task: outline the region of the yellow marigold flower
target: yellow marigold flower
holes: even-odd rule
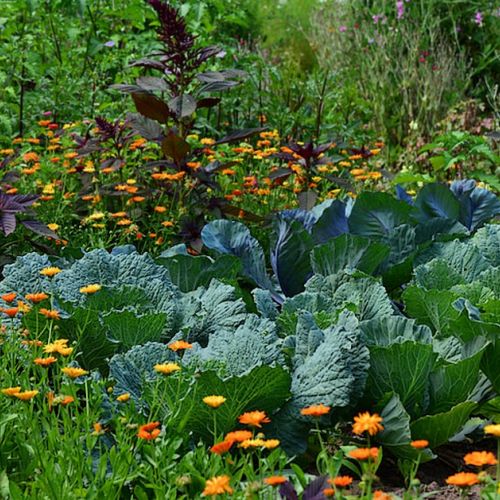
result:
[[[201,144],[204,145],[213,145],[215,142],[215,140],[211,138],[202,138],[200,141]]]
[[[384,428],[381,424],[383,419],[377,414],[372,415],[368,412],[364,412],[354,417],[353,432],[356,434],[362,434],[363,432],[367,432],[372,436],[383,430]]]
[[[469,453],[464,456],[464,460],[465,464],[480,467],[487,465],[495,465],[498,463],[496,457],[492,452],[482,451],[476,451]]]
[[[462,472],[449,476],[446,480],[446,484],[457,486],[463,488],[475,485],[479,482],[479,478],[477,474],[468,472]]]
[[[166,346],[170,349],[175,352],[179,350],[191,349],[193,346],[192,344],[182,340],[178,340],[171,343]]]
[[[1,390],[2,394],[12,397],[16,394],[20,393],[21,391],[21,387],[19,386],[15,387],[13,387],[5,388]]]
[[[66,356],[72,353],[73,348],[67,347],[68,339],[59,339],[51,343],[47,344],[44,348],[44,353],[57,353]]]
[[[248,412],[242,414],[239,418],[239,423],[261,428],[263,423],[269,423],[270,421],[265,412],[261,411],[254,411]]]
[[[263,446],[267,449],[273,449],[279,446],[280,444],[280,440],[276,439],[268,439],[264,441],[264,445]]]
[[[53,231],[57,231],[60,227],[59,224],[55,223],[49,223],[51,224],[47,224],[47,227]]]
[[[94,212],[87,217],[87,220],[92,221],[100,220],[104,218],[105,216],[106,215],[102,212]]]
[[[49,277],[52,277],[56,275],[62,271],[60,268],[51,266],[43,269],[40,272],[41,275]]]
[[[120,402],[127,402],[130,398],[130,394],[128,393],[124,393],[117,397],[116,400]]]
[[[90,284],[79,289],[80,293],[85,294],[93,294],[101,290],[102,288],[103,287],[99,284]]]
[[[13,396],[21,400],[26,401],[31,399],[35,397],[39,392],[38,390],[30,390],[32,391],[17,392],[13,394]]]
[[[46,367],[56,362],[57,360],[58,359],[52,356],[50,356],[48,357],[43,358],[39,357],[34,359],[34,363],[40,366]]]
[[[165,221],[161,223],[162,226],[167,227],[173,227],[174,225],[174,223],[170,221]]]
[[[181,370],[181,368],[177,363],[173,363],[171,362],[169,363],[161,364],[157,364],[154,366],[154,370],[159,373],[166,375],[169,375],[177,371]]]
[[[206,481],[205,487],[202,494],[204,496],[213,496],[225,494],[225,493],[232,494],[233,490],[230,486],[230,477],[226,475],[222,475],[220,476],[216,476],[211,478]]]
[[[484,431],[486,434],[490,434],[496,437],[500,438],[500,424],[492,424],[484,427]]]
[[[239,447],[246,449],[248,448],[265,447],[265,440],[264,440],[260,438],[256,438],[254,439],[249,439],[244,441],[240,443]]]
[[[221,406],[226,400],[226,398],[222,396],[218,395],[211,395],[203,398],[204,403],[212,408],[217,408]]]
[[[73,379],[76,378],[86,375],[89,373],[88,371],[83,369],[79,367],[66,367],[61,370],[64,374]]]

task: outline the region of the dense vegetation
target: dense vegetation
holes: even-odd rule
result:
[[[409,498],[474,496],[491,499],[499,495],[500,401],[500,198],[498,51],[500,11],[489,1],[262,1],[25,0],[5,3],[0,19],[0,97],[0,329],[0,498],[198,498],[204,496],[246,498]]]

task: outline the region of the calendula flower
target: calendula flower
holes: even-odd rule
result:
[[[64,374],[73,379],[86,375],[89,373],[88,371],[83,369],[79,367],[66,367],[61,370]]]
[[[307,416],[320,417],[329,413],[331,409],[330,407],[323,404],[320,404],[316,405],[312,405],[308,407],[301,409],[300,412],[302,415]]]
[[[254,439],[249,439],[244,441],[239,444],[240,447],[245,449],[250,448],[265,447],[265,440],[264,440],[260,438],[256,438]]]
[[[322,490],[324,497],[331,497],[335,496],[335,490],[332,488],[326,488]]]
[[[96,293],[97,292],[102,289],[102,286],[98,284],[90,284],[79,289],[80,293],[85,294],[87,295]]]
[[[287,478],[285,476],[279,475],[274,475],[276,476],[272,476],[265,478],[264,478],[263,482],[268,485],[271,486],[275,486],[283,484],[283,483],[287,482]]]
[[[378,458],[378,448],[374,447],[370,448],[357,448],[348,452],[348,456],[351,458],[362,461],[365,460],[374,460]]]
[[[269,423],[270,421],[265,412],[261,411],[254,411],[250,412],[247,412],[239,416],[239,423],[249,425],[251,426],[261,428],[263,423]]]
[[[380,490],[376,490],[373,494],[373,500],[392,500],[392,495],[386,493]]]
[[[18,307],[14,307],[12,308],[0,308],[0,312],[4,313],[5,314],[10,318],[13,318],[20,312]]]
[[[482,451],[476,451],[469,453],[464,456],[464,460],[465,464],[480,467],[487,465],[495,465],[498,463],[496,457],[492,452]]]
[[[468,472],[461,472],[450,476],[446,480],[446,484],[457,486],[463,488],[475,485],[475,484],[479,483],[479,478],[477,474]]]
[[[15,387],[12,387],[1,389],[2,394],[12,397],[16,394],[20,393],[21,391],[21,387],[19,386]]]
[[[46,367],[56,362],[57,360],[58,359],[52,356],[50,356],[48,357],[43,358],[39,357],[34,359],[34,363],[40,366]]]
[[[137,435],[140,439],[149,440],[153,440],[157,438],[161,432],[161,428],[159,430],[160,422],[156,421],[156,422],[147,423],[139,427]]]
[[[345,488],[352,484],[353,480],[354,479],[350,476],[345,475],[347,476],[338,476],[333,479],[329,479],[328,481],[329,483],[334,485],[339,488]]]
[[[264,448],[269,449],[273,449],[279,446],[280,444],[280,440],[276,439],[266,439],[268,440],[264,440],[264,445],[263,443]]]
[[[206,481],[205,487],[202,494],[204,496],[212,496],[221,495],[225,493],[232,494],[233,490],[230,486],[230,477],[226,475],[222,475],[220,476],[216,476],[211,478]]]
[[[120,402],[127,402],[130,398],[130,394],[128,393],[124,393],[117,397],[116,400]]]
[[[58,274],[62,271],[60,268],[56,267],[46,267],[40,271],[40,274],[47,277],[52,277]]]
[[[381,424],[383,419],[377,414],[372,415],[368,412],[364,412],[354,417],[353,432],[356,434],[361,434],[364,432],[368,432],[372,436],[383,430],[384,428]]]
[[[489,425],[486,425],[484,428],[484,432],[487,434],[489,434],[500,438],[500,424],[493,424]]]
[[[166,346],[170,349],[175,352],[181,350],[190,349],[194,346],[190,343],[182,340],[178,340],[171,343]]]
[[[17,392],[13,394],[13,396],[21,400],[25,401],[30,400],[36,396],[39,392],[38,390],[30,390],[32,391]]]
[[[40,314],[44,315],[47,319],[58,320],[60,319],[60,315],[58,311],[56,310],[50,310],[45,308],[41,308],[39,311]]]
[[[17,295],[15,292],[11,292],[11,293],[4,294],[0,296],[3,301],[7,303],[10,303],[14,301]]]
[[[68,395],[64,396],[60,396],[60,404],[64,406],[65,406],[73,402],[74,402],[74,398],[72,396]]]
[[[226,400],[226,398],[222,396],[218,395],[211,395],[203,398],[204,403],[212,408],[217,408],[221,406]]]
[[[429,442],[426,440],[415,440],[410,443],[410,444],[413,448],[418,449],[423,449],[429,446]]]
[[[252,432],[245,430],[236,430],[238,431],[233,431],[228,433],[225,437],[225,441],[240,442],[242,442],[252,438]]]
[[[97,422],[93,424],[93,429],[92,435],[94,435],[96,436],[104,434],[105,431],[104,430],[101,423]]]
[[[211,452],[216,454],[221,455],[229,451],[232,446],[235,442],[231,441],[224,440],[224,441],[214,444],[210,449]]]
[[[73,352],[73,348],[67,347],[68,339],[58,339],[51,343],[47,344],[44,348],[44,352],[49,354],[56,353],[60,354],[63,356],[67,356]]]
[[[34,293],[26,294],[25,299],[33,303],[38,303],[43,301],[44,300],[48,299],[49,296],[45,293],[42,292],[38,293]]]
[[[154,370],[159,373],[166,375],[169,375],[177,371],[181,370],[181,367],[176,363],[171,362],[169,363],[161,364],[157,364],[154,366]]]

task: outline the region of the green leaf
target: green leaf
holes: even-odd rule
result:
[[[303,291],[305,283],[312,273],[310,258],[310,254],[314,244],[312,237],[302,225],[297,221],[287,221],[282,219],[278,221],[277,236],[271,251],[271,263],[275,274],[282,290],[286,297],[291,297]]]
[[[125,310],[123,311],[113,311],[102,316],[102,323],[108,329],[110,339],[118,341],[123,347],[128,348],[151,341],[157,341],[161,339],[167,320],[167,315],[164,313],[152,313],[138,314],[135,312]]]
[[[500,393],[500,372],[499,368],[500,352],[500,328],[499,326],[498,336],[486,349],[483,357],[481,363],[481,369],[486,375],[492,384],[494,389],[498,393]]]
[[[411,424],[411,432],[415,439],[425,439],[429,441],[429,447],[434,448],[444,444],[459,431],[466,422],[471,412],[478,404],[471,401],[466,401],[457,405],[448,411],[433,415],[428,415],[420,418]]]
[[[383,422],[384,430],[376,435],[376,441],[384,447],[384,450],[388,450],[394,455],[400,458],[414,460],[420,455],[420,459],[422,463],[435,458],[429,448],[421,451],[417,450],[410,445],[412,438],[410,427],[410,418],[397,394],[393,394],[387,403],[380,412]]]
[[[350,233],[371,238],[383,238],[391,235],[396,227],[406,223],[409,219],[412,208],[404,202],[397,200],[392,196],[386,193],[376,192],[363,192],[356,200],[348,221]]]
[[[373,273],[378,266],[389,254],[389,249],[386,245],[376,242],[371,242],[369,239],[349,234],[344,234],[314,248],[311,256],[312,268],[316,274],[321,274],[325,276],[335,274],[344,269],[357,269],[368,274]]]
[[[200,437],[213,441],[214,421],[219,436],[233,430],[238,424],[238,416],[247,411],[258,410],[264,411],[270,416],[289,398],[290,377],[287,371],[281,367],[259,366],[246,375],[222,379],[213,371],[207,371],[199,374],[190,382],[189,387],[184,386],[181,394],[178,390],[178,381],[171,377],[164,378],[159,390],[165,389],[170,395],[170,400],[176,403],[174,407],[163,406],[163,411],[175,414],[172,426],[178,432],[190,432],[196,437]],[[226,401],[223,405],[216,409],[209,408],[203,401],[204,396],[215,395],[225,396]],[[152,396],[147,393],[146,396],[150,402]]]
[[[432,332],[426,325],[417,325],[415,320],[406,318],[402,316],[387,316],[389,317],[376,318],[366,321],[361,322],[360,326],[364,336],[365,341],[368,345],[385,346],[389,346],[396,343],[401,343],[409,340],[424,344],[432,344]]]
[[[453,220],[458,220],[460,213],[460,204],[450,189],[445,184],[428,184],[424,186],[417,196],[415,203],[417,210],[416,217],[421,223],[436,217],[442,217]]]
[[[368,374],[367,387],[365,395],[371,401],[376,401],[389,392],[393,392],[399,396],[403,405],[410,414],[414,415],[421,412],[429,377],[437,357],[432,349],[432,345],[409,341],[398,344],[393,344],[387,347],[375,346],[370,346],[370,368]]]
[[[183,292],[187,292],[192,291],[201,286],[207,287],[212,279],[216,278],[220,280],[231,280],[237,277],[241,268],[241,263],[236,257],[229,255],[222,255],[215,261],[206,256],[200,256],[182,255],[178,254],[168,258],[159,258],[158,263],[166,267],[174,284]]]
[[[480,373],[479,369],[484,350],[480,350],[475,354],[467,358],[454,363],[447,364],[434,371],[430,376],[430,400],[427,412],[433,414],[446,412],[458,404],[469,399],[478,382]]]

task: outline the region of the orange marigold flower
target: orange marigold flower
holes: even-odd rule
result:
[[[24,154],[23,155],[23,160],[26,162],[31,162],[29,161],[35,162],[39,161],[39,156],[34,152],[28,152]]]
[[[216,476],[211,478],[206,481],[205,487],[202,494],[204,496],[213,496],[220,495],[225,493],[232,494],[233,490],[230,486],[230,477],[226,475],[222,475],[220,476]]]
[[[386,493],[380,490],[376,490],[373,494],[373,500],[390,500],[393,498],[392,495]]]
[[[234,442],[235,441],[231,441],[225,440],[224,441],[214,444],[210,449],[211,452],[216,454],[221,455],[229,451],[232,446],[233,446]]]
[[[12,293],[9,293],[1,295],[1,298],[4,302],[9,303],[13,302],[15,299],[17,295],[15,292],[10,292]]]
[[[353,483],[353,479],[351,476],[338,476],[333,479],[328,480],[329,483],[334,485],[339,488],[345,488]]]
[[[159,430],[160,422],[156,421],[156,422],[147,423],[139,427],[137,435],[140,439],[149,440],[153,440],[157,438],[161,432],[161,428]]]
[[[275,486],[280,485],[286,482],[287,482],[287,478],[285,476],[279,475],[274,475],[276,476],[271,476],[264,479],[264,483],[271,486]]]
[[[60,268],[53,266],[42,269],[40,272],[41,275],[49,277],[52,277],[56,275],[62,271]]]
[[[64,406],[65,406],[73,402],[74,402],[74,398],[72,396],[68,395],[66,396],[61,396],[60,404]]]
[[[261,428],[263,423],[269,423],[270,421],[265,412],[261,411],[254,411],[250,412],[247,412],[239,416],[239,423],[248,425]]]
[[[349,452],[348,455],[350,457],[357,460],[374,460],[378,458],[378,448],[373,447],[371,448],[357,448]]]
[[[0,308],[0,311],[7,315],[8,317],[13,318],[18,314],[19,310],[18,306],[13,308]]]
[[[66,367],[61,370],[64,374],[73,379],[76,378],[86,375],[89,373],[88,371],[78,367]]]
[[[37,303],[41,302],[49,297],[46,293],[41,292],[39,293],[34,293],[26,294],[25,299],[33,303]]]
[[[17,392],[13,394],[13,396],[21,400],[26,401],[31,399],[35,397],[39,392],[38,390],[30,390],[32,391]]]
[[[500,424],[491,424],[484,427],[484,431],[486,434],[490,434],[496,437],[500,437]]]
[[[482,451],[476,451],[469,453],[464,456],[464,460],[465,464],[480,467],[487,465],[496,465],[498,462],[495,456],[492,452]]]
[[[335,496],[335,490],[332,488],[327,488],[323,489],[323,495],[326,497],[331,497]]]
[[[230,432],[225,436],[225,441],[242,442],[252,438],[252,432],[245,430],[238,430]]]
[[[166,363],[164,364],[158,364],[154,365],[154,370],[159,373],[166,375],[169,375],[177,371],[181,370],[181,367],[176,363]]]
[[[384,428],[381,424],[383,419],[376,413],[372,415],[368,412],[364,412],[354,417],[353,432],[356,434],[361,434],[364,432],[368,432],[372,436],[383,430]]]
[[[2,394],[12,397],[16,394],[20,393],[21,391],[21,387],[19,386],[15,387],[13,387],[5,388],[1,390]]]
[[[424,439],[420,440],[415,440],[410,443],[411,446],[416,449],[423,449],[429,446],[429,441]]]
[[[58,311],[56,310],[50,310],[45,308],[41,308],[39,311],[39,313],[43,315],[47,318],[49,319],[58,320],[60,319],[60,315]]]
[[[168,348],[175,352],[179,350],[191,349],[193,346],[192,344],[182,340],[178,340],[167,345]]]
[[[312,405],[308,407],[301,409],[300,412],[302,415],[307,416],[320,417],[329,413],[331,409],[332,408],[323,404],[319,404],[317,405]]]
[[[226,400],[227,399],[223,396],[217,395],[211,395],[203,398],[203,402],[207,405],[212,408],[217,408],[221,406]]]
[[[463,488],[475,485],[479,482],[479,478],[477,474],[468,472],[461,472],[450,476],[446,479],[446,483],[450,485],[458,486]]]
[[[48,357],[43,358],[39,357],[34,359],[34,363],[40,366],[46,367],[56,362],[57,360],[58,359],[52,356],[50,356]]]

